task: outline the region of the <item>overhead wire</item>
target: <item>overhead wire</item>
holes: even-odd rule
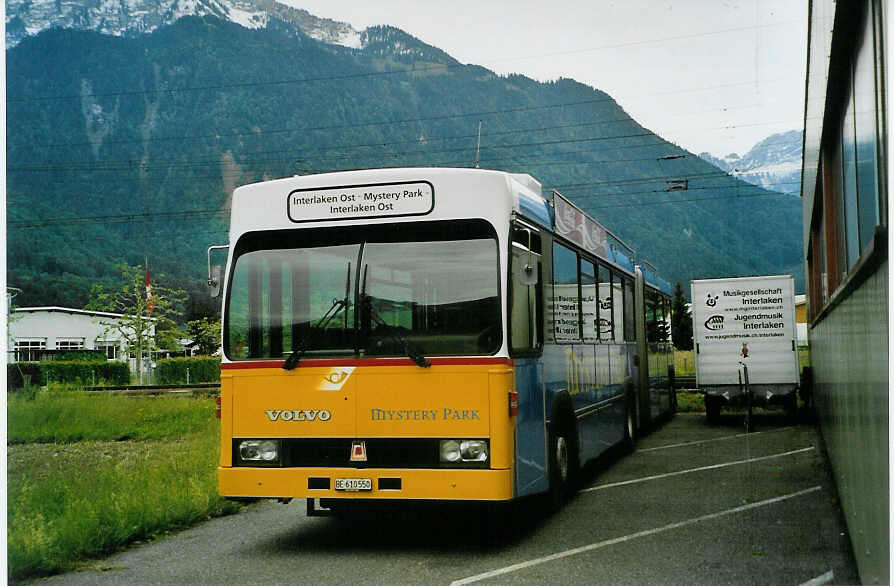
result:
[[[167,219],[206,217],[210,218],[216,215],[230,215],[230,208],[216,208],[169,211],[139,212],[109,215],[53,218],[34,220],[15,220],[8,222],[9,226],[23,229],[96,223],[114,224]],[[653,200],[628,204],[615,204],[604,206],[587,206],[596,209],[619,207],[659,205],[671,203],[684,203],[722,199],[735,199],[739,197],[778,196],[795,197],[791,195],[767,190],[761,186],[749,184],[747,185],[705,186],[671,191],[657,190],[611,194],[583,194],[574,196],[576,200],[604,197],[629,196],[642,194],[677,193],[700,190],[712,190],[716,191],[734,189],[740,190],[759,189],[765,193],[740,193],[734,196],[683,199],[679,200]],[[547,189],[567,190],[567,186],[555,186]]]
[[[221,165],[220,157],[213,159],[204,159],[185,161],[170,159],[149,163],[132,159],[109,161],[104,163],[84,161],[61,161],[19,166],[10,166],[7,170],[14,173],[37,172],[75,172],[96,171],[111,172],[139,170],[143,172],[159,169],[186,169]],[[486,145],[484,149],[536,146],[548,146],[571,142],[582,142],[629,138],[640,136],[657,139],[654,144],[619,145],[610,147],[614,150],[636,148],[656,147],[663,144],[676,149],[680,148],[650,131],[629,135],[603,136],[530,143],[500,144]],[[375,158],[373,154],[346,154],[331,156],[315,156],[307,152],[297,152],[291,149],[278,149],[271,151],[260,151],[247,154],[293,153],[290,157],[261,159],[243,158],[238,161],[238,165],[243,165],[311,158],[318,160],[350,160]],[[495,132],[483,136],[491,137],[533,133],[564,129],[580,128],[625,121],[626,119]],[[315,147],[311,153],[332,150],[340,151],[365,148],[383,148],[400,144],[420,143],[418,138],[380,143],[330,145]],[[389,158],[418,155],[430,156],[443,153],[468,151],[468,146],[449,149],[423,149],[380,153],[376,156]],[[472,139],[477,135],[458,135],[447,137],[424,137],[425,143]],[[650,159],[596,159],[580,163],[607,163]],[[580,150],[576,151],[558,151],[555,155],[593,152]],[[784,143],[783,140],[763,144],[767,146]],[[481,160],[496,160],[491,157]]]
[[[21,97],[15,95],[7,96],[7,103],[21,103],[31,101],[52,101],[82,99],[86,97],[99,98],[209,91],[225,89],[238,89],[279,86],[318,82],[327,82],[379,77],[400,74],[416,74],[458,68],[475,67],[486,69],[483,65],[464,64],[455,60],[452,64],[433,64],[421,67],[412,66],[407,68],[305,78],[225,83],[217,83],[201,86],[178,88],[123,90],[114,92],[70,94],[66,95]],[[510,60],[525,60],[583,53],[651,44],[657,44],[755,29],[770,28],[798,21],[788,20],[749,26],[715,30],[689,34],[627,42],[509,59]],[[490,72],[496,77],[501,77],[500,73]],[[750,80],[741,84],[751,84]]]
[[[483,112],[472,112],[410,119],[363,123],[350,125],[332,125],[323,127],[284,129],[262,131],[260,135],[296,132],[317,131],[430,121],[466,117],[515,113],[540,109],[587,104],[603,101],[615,101],[609,95],[604,98],[560,104],[541,105]],[[419,73],[425,69],[416,68],[358,74],[287,80],[219,84],[190,88],[154,90],[126,91],[103,94],[89,94],[94,97],[101,97],[184,91],[200,91],[216,89],[254,87],[318,81],[333,81],[380,75],[391,75],[399,73]],[[653,137],[666,144],[672,144],[649,132],[636,134],[602,137],[580,138],[526,143],[489,145],[485,148],[504,149],[533,146],[548,146],[618,138]],[[103,221],[112,223],[138,221],[149,217],[150,212],[112,216],[103,216],[55,219],[56,225],[70,225],[77,222]],[[598,181],[564,185],[557,188],[572,190],[599,185],[614,185],[633,184],[665,179],[674,175],[668,176],[610,181]],[[9,168],[14,172],[37,171],[66,171],[79,172],[90,171],[133,170],[134,166],[115,169],[107,167],[65,168],[39,167],[29,167]],[[249,135],[258,136],[258,131],[174,137],[152,137],[148,141],[195,140],[206,138],[229,138]],[[455,149],[427,150],[381,153],[376,156],[391,158],[435,155],[466,151],[466,147]],[[544,129],[529,129],[492,133],[492,136],[529,132],[538,132],[552,129],[589,126],[615,122],[636,121],[629,117],[621,119],[555,127]],[[171,169],[218,165],[220,161],[209,161],[205,163],[172,163],[168,168],[155,165],[141,165],[137,168],[145,171],[166,168]],[[643,159],[627,159],[554,162],[550,164],[590,165],[600,163],[647,161],[652,157]],[[190,210],[153,214],[154,217],[175,217],[179,215],[220,214],[222,210]],[[519,165],[539,163],[525,162],[525,155],[508,155],[489,160],[510,160]],[[379,148],[378,144],[365,145],[337,145],[323,148],[329,150],[340,150],[356,148]],[[333,158],[337,160],[369,159],[371,155],[341,155]],[[426,141],[443,141],[469,139],[472,135],[426,139]],[[38,145],[43,147],[80,146],[92,144],[88,142],[46,145]],[[684,174],[688,177],[730,176],[722,173]],[[143,143],[147,140],[136,140],[108,141],[103,144]],[[33,100],[80,98],[88,94],[75,96],[62,96],[39,98]],[[24,220],[9,222],[12,227],[38,227],[26,224]],[[276,162],[284,159],[242,161],[241,164],[254,164],[258,162]],[[645,148],[657,145],[623,145],[615,148]],[[395,144],[414,142],[409,140],[382,144],[383,148]],[[12,97],[8,101],[12,103],[29,101]],[[707,32],[695,37],[740,29],[730,29],[726,31]],[[553,156],[587,151],[573,151],[569,153],[555,153],[548,156]],[[686,37],[670,37],[662,40],[673,40]],[[436,69],[444,69],[443,65],[436,65]],[[678,91],[698,91],[692,88]],[[217,174],[213,177],[228,176],[225,174]],[[319,160],[325,160],[324,156],[315,158]],[[581,51],[599,50],[595,48]],[[753,126],[767,123],[740,126]],[[294,155],[287,160],[296,159]],[[734,84],[722,84],[727,87]],[[614,196],[622,194],[604,194]]]
[[[628,116],[623,118],[608,120],[533,128],[490,132],[481,135],[486,138],[515,134],[530,133],[590,127],[622,122],[637,122]],[[421,140],[417,137],[411,139],[359,144],[342,144],[319,146],[315,146],[311,152],[360,148],[374,148],[405,144],[417,143]],[[476,138],[477,134],[441,137],[424,137],[425,143],[455,140],[464,140]],[[89,161],[68,161],[57,163],[61,165],[70,166],[79,165],[90,166],[96,164]],[[261,151],[261,153],[290,152],[292,149],[280,149],[276,151]],[[131,165],[140,164],[130,159],[126,161],[111,161],[115,163],[127,163]],[[327,129],[326,126],[302,130],[320,130]],[[70,146],[83,146],[90,143],[74,143]],[[220,160],[208,160],[209,163],[218,163]],[[14,170],[32,167],[12,167]],[[643,135],[655,135],[650,132]],[[178,161],[177,164],[187,164]],[[123,142],[133,142],[138,140]]]

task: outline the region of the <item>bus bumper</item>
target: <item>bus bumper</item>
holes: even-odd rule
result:
[[[302,498],[349,499],[394,499],[505,501],[513,498],[512,470],[507,469],[489,470],[447,469],[424,469],[284,468],[218,467],[219,492],[221,496],[233,498]],[[370,479],[371,488],[367,490],[335,490],[338,479]]]

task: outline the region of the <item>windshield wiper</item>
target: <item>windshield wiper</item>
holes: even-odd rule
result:
[[[410,341],[405,334],[407,330],[402,326],[397,326],[391,325],[384,321],[378,313],[372,302],[372,296],[366,295],[365,291],[368,265],[363,269],[363,278],[361,292],[361,310],[367,311],[371,321],[375,324],[377,330],[381,331],[387,338],[397,343],[402,349],[405,355],[409,357],[414,363],[423,368],[427,368],[431,366],[431,362],[425,358],[423,349],[417,344]]]
[[[425,358],[423,349],[417,344],[409,340],[405,334],[406,328],[399,326],[394,326],[387,323],[374,313],[376,311],[370,306],[370,314],[373,320],[376,324],[376,329],[384,334],[389,339],[397,343],[402,349],[404,353],[416,364],[421,367],[426,368],[431,366],[431,362]]]
[[[350,304],[350,285],[351,265],[349,261],[348,265],[345,289],[345,296],[341,299],[337,298],[333,299],[332,304],[323,316],[318,321],[315,327],[318,330],[324,329],[328,324],[342,309],[347,310]],[[312,336],[314,332],[314,326],[310,326],[307,332],[303,337],[298,344],[293,344],[292,352],[283,365],[283,369],[288,370],[292,370],[297,367],[301,358],[305,352]]]

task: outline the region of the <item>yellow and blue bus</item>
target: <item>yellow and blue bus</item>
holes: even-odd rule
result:
[[[581,466],[617,444],[631,444],[639,430],[674,410],[668,285],[621,240],[556,192],[545,198],[540,183],[529,175],[487,170],[446,168],[393,168],[299,176],[243,186],[234,191],[227,266],[223,276],[220,495],[237,499],[306,498],[310,514],[368,500],[505,501],[545,492],[561,503]]]

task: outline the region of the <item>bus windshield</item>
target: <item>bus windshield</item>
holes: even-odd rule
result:
[[[481,220],[470,220],[264,232],[245,235],[237,244],[226,305],[224,346],[227,357],[233,360],[283,358],[293,354],[309,357],[363,357],[406,356],[414,351],[427,356],[464,355],[491,355],[502,345],[497,242],[492,226]]]

